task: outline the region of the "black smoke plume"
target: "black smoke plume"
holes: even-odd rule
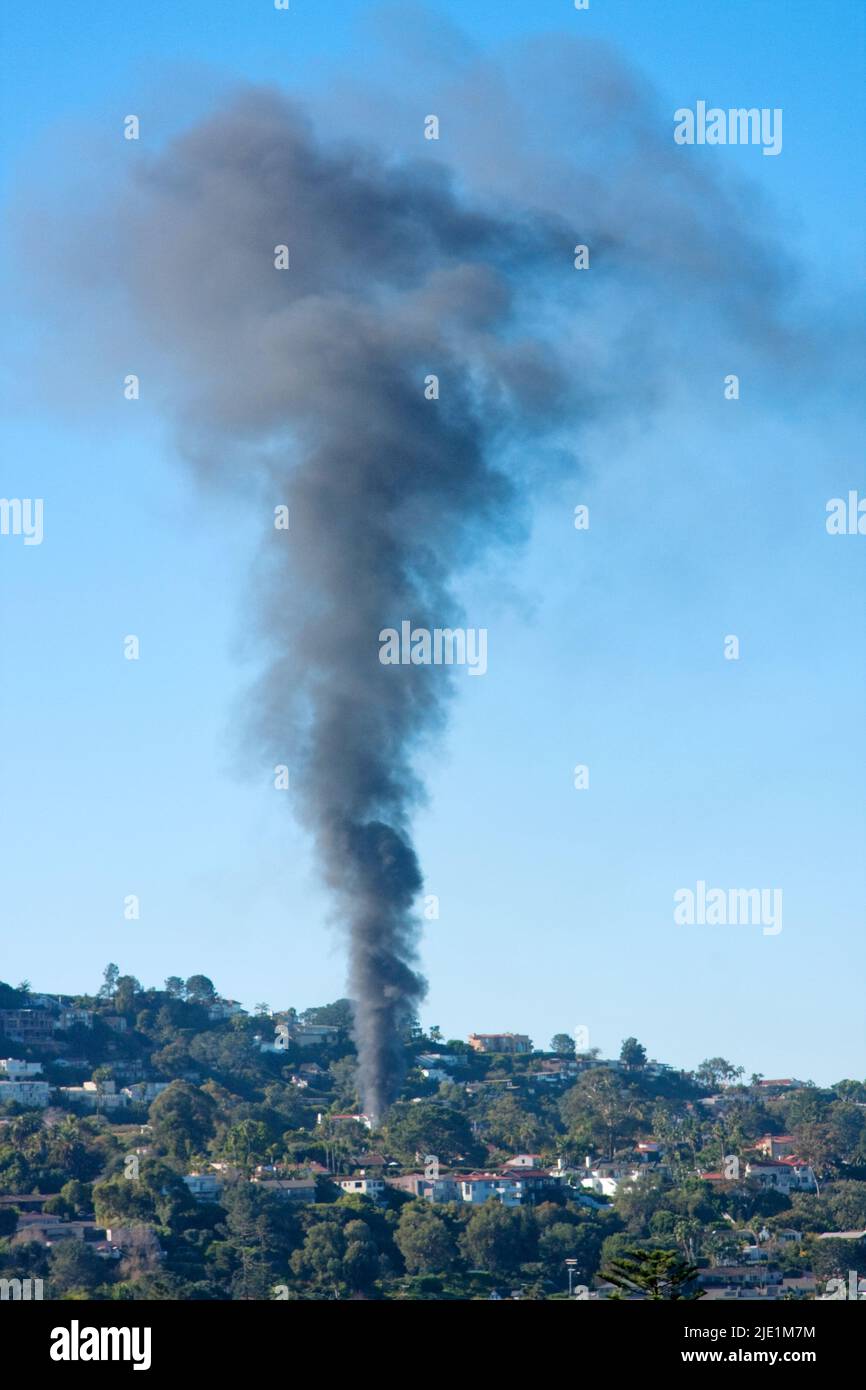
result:
[[[551,159],[516,130],[509,175],[466,138],[462,177],[448,174],[432,149],[402,160],[318,138],[300,109],[272,90],[247,89],[161,150],[142,157],[69,256],[62,274],[86,288],[93,331],[110,341],[113,322],[131,324],[141,351],[150,342],[152,376],[161,380],[164,409],[177,423],[181,447],[204,479],[219,478],[290,511],[289,531],[269,530],[249,621],[265,647],[261,679],[247,701],[249,725],[268,760],[290,765],[295,807],[311,830],[348,942],[363,1104],[380,1118],[400,1087],[403,1035],[426,990],[416,967],[416,901],[423,882],[410,827],[423,792],[416,759],[441,726],[457,673],[444,667],[380,664],[378,633],[407,619],[422,629],[460,625],[455,580],[490,544],[520,535],[526,498],[563,460],[574,469],[571,426],[613,407],[621,416],[655,396],[667,355],[652,334],[666,304],[683,316],[701,296],[765,330],[780,275],[726,196],[684,170],[666,126],[653,135],[646,95],[596,57],[582,95],[597,118],[583,146]],[[571,266],[574,241],[590,243],[594,269],[581,275]],[[275,247],[289,249],[289,270],[275,269]],[[425,379],[439,377],[439,399],[425,398]],[[484,162],[491,177],[473,181],[473,166]],[[731,267],[731,228],[739,238]]]

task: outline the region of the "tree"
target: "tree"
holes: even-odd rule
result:
[[[186,998],[195,1003],[206,1004],[212,1003],[217,996],[217,991],[212,981],[204,975],[195,975],[188,978],[185,985]]]
[[[825,1189],[824,1196],[830,1202],[834,1219],[833,1230],[866,1230],[866,1181],[837,1181]]]
[[[107,999],[111,999],[114,994],[120,974],[119,968],[115,963],[110,963],[106,967],[103,973],[103,983],[99,991],[99,997]]]
[[[560,1114],[577,1139],[603,1146],[611,1159],[618,1140],[634,1136],[642,1113],[638,1099],[625,1089],[613,1073],[603,1068],[593,1068],[582,1075],[576,1084],[565,1093],[560,1102]]]
[[[343,1275],[350,1289],[357,1292],[368,1291],[373,1284],[379,1271],[379,1255],[369,1227],[363,1220],[354,1220],[347,1222],[343,1232],[346,1245],[343,1261]]]
[[[863,1103],[852,1103],[848,1101],[841,1101],[831,1106],[830,1115],[829,1135],[834,1148],[836,1161],[841,1164],[850,1163],[860,1166],[866,1164],[866,1115]]]
[[[165,992],[172,998],[182,999],[185,993],[185,983],[181,977],[171,976],[164,981]]]
[[[339,1027],[348,1029],[352,1027],[354,1019],[353,1007],[350,1000],[343,998],[330,1004],[310,1008],[301,1013],[301,1019],[305,1022]]]
[[[744,1068],[734,1066],[724,1058],[717,1057],[708,1059],[701,1063],[696,1072],[697,1079],[704,1085],[713,1090],[717,1090],[721,1084],[730,1084],[744,1074]]]
[[[576,1046],[575,1041],[572,1036],[566,1033],[556,1033],[551,1040],[550,1047],[551,1051],[559,1055],[569,1057],[573,1057],[576,1052]]]
[[[62,1186],[60,1194],[69,1204],[75,1217],[82,1217],[93,1210],[92,1185],[76,1179],[71,1179]]]
[[[502,1149],[512,1152],[518,1151],[533,1152],[554,1141],[550,1123],[536,1113],[536,1108],[525,1099],[518,1100],[512,1093],[498,1093],[485,1105],[483,1120],[479,1127],[484,1139]]]
[[[321,1221],[308,1232],[302,1248],[294,1252],[290,1261],[293,1272],[298,1276],[307,1278],[320,1287],[329,1287],[337,1297],[343,1274],[343,1257],[345,1253],[345,1242],[342,1231],[335,1221]]]
[[[265,1123],[247,1118],[240,1121],[230,1127],[226,1133],[222,1143],[222,1151],[226,1158],[242,1167],[247,1168],[256,1161],[260,1162],[264,1159],[269,1139],[268,1129]]]
[[[523,1258],[523,1234],[521,1217],[518,1212],[503,1206],[495,1200],[489,1200],[473,1212],[459,1240],[460,1249],[471,1267],[484,1270],[499,1277],[509,1276],[517,1270]]]
[[[619,1060],[628,1071],[636,1071],[641,1070],[645,1067],[647,1060],[646,1050],[635,1037],[629,1037],[623,1041]]]
[[[478,1146],[473,1137],[468,1119],[463,1113],[438,1103],[423,1102],[416,1104],[399,1104],[392,1107],[385,1127],[389,1147],[408,1164],[414,1162],[416,1154],[434,1154],[444,1163],[451,1163],[465,1159],[477,1151]]]
[[[792,1131],[797,1154],[803,1161],[811,1166],[816,1174],[821,1174],[832,1162],[835,1151],[830,1125],[823,1123],[815,1122],[801,1124],[794,1127]]]
[[[445,1273],[452,1267],[457,1257],[456,1241],[446,1220],[436,1212],[428,1201],[422,1199],[408,1203],[403,1207],[394,1237],[396,1245],[410,1274],[422,1273]]]
[[[120,1267],[120,1275],[124,1280],[137,1281],[149,1275],[159,1274],[161,1268],[162,1252],[156,1233],[149,1227],[144,1225],[136,1225],[126,1231],[123,1241],[123,1260]]]
[[[677,1252],[663,1249],[649,1250],[634,1248],[625,1250],[619,1258],[610,1260],[602,1269],[602,1277],[627,1293],[644,1292],[650,1300],[663,1301],[695,1300],[703,1296],[703,1291],[696,1288],[694,1282],[698,1272],[696,1266],[681,1259]]]
[[[57,1216],[64,1220],[69,1220],[73,1218],[74,1214],[74,1207],[60,1194],[55,1194],[49,1198],[43,1205],[43,1211],[45,1214]]]
[[[863,1262],[866,1255],[866,1241],[843,1239],[814,1241],[811,1247],[811,1264],[813,1272],[818,1279],[845,1278],[849,1270],[859,1270],[863,1268]]]
[[[588,1282],[597,1269],[603,1236],[601,1227],[591,1221],[582,1221],[577,1224],[563,1221],[556,1221],[541,1230],[538,1243],[538,1254],[549,1276],[557,1280],[563,1279],[566,1260],[576,1259],[575,1275],[581,1282]]]
[[[213,1135],[216,1106],[212,1099],[199,1089],[184,1081],[175,1081],[151,1103],[148,1116],[156,1143],[172,1157],[187,1161],[194,1153],[200,1152]]]
[[[90,1246],[77,1239],[60,1240],[52,1246],[49,1257],[51,1289],[53,1293],[67,1294],[76,1291],[92,1292],[96,1286],[105,1281],[106,1275],[105,1264]]]
[[[123,1014],[131,1013],[135,1007],[135,996],[143,991],[140,983],[134,976],[124,975],[117,978],[114,996],[114,1005],[118,1013]]]
[[[701,1222],[693,1217],[683,1217],[675,1222],[673,1233],[683,1253],[684,1258],[692,1264],[696,1258],[696,1246],[700,1238],[703,1228]]]
[[[227,1213],[225,1224],[219,1228],[226,1239],[225,1249],[233,1268],[231,1283],[233,1297],[245,1300],[268,1298],[279,1265],[285,1257],[279,1254],[295,1244],[296,1236],[293,1214],[282,1199],[258,1190],[257,1184],[243,1183],[227,1190],[222,1199]]]

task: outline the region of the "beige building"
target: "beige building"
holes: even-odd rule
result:
[[[481,1034],[473,1033],[468,1036],[469,1045],[475,1050],[482,1053],[527,1054],[532,1052],[532,1040],[526,1035],[512,1033],[492,1034]]]

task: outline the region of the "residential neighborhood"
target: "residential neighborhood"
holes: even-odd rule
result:
[[[446,1039],[438,1028],[406,1027],[402,1094],[379,1121],[360,1106],[351,1004],[346,1000],[302,1010],[252,1006],[219,995],[208,977],[170,978],[162,989],[146,989],[111,964],[97,993],[74,998],[0,984],[0,1280],[41,1279],[46,1298],[453,1298],[795,1300],[866,1297],[866,1174],[866,1083],[848,1078],[827,1089],[793,1078],[768,1080],[718,1056],[686,1072],[651,1057],[636,1038],[624,1039],[618,1056],[605,1057],[558,1031],[545,1047],[511,1029]]]

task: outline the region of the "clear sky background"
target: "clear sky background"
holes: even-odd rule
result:
[[[823,1081],[866,1075],[864,596],[866,537],[828,537],[825,501],[866,487],[860,414],[847,392],[793,400],[785,382],[726,404],[718,375],[702,374],[700,343],[683,348],[683,384],[634,437],[585,440],[573,481],[537,508],[531,539],[503,568],[476,574],[464,588],[470,624],[490,628],[490,674],[460,682],[446,739],[422,764],[431,797],[418,822],[418,850],[441,916],[426,926],[421,964],[431,984],[422,1019],[452,1035],[512,1029],[546,1045],[554,1032],[584,1026],[606,1056],[634,1033],[654,1057],[687,1067],[718,1053],[751,1071]],[[0,496],[45,498],[45,542],[38,548],[0,537],[0,979],[70,992],[96,989],[108,960],[147,984],[200,972],[245,1004],[306,1007],[344,993],[344,954],[310,850],[266,768],[241,767],[230,729],[247,684],[242,613],[254,544],[253,520],[239,506],[199,495],[158,415],[141,401],[133,424],[123,401],[69,418],[20,409],[7,379]],[[349,68],[426,115],[412,59],[454,20],[485,50],[524,34],[577,31],[609,40],[657,89],[661,119],[703,97],[715,105],[783,107],[784,149],[776,159],[749,148],[683,152],[723,161],[767,200],[814,304],[850,303],[862,280],[866,11],[859,0],[593,0],[587,13],[562,0],[438,0],[423,22],[412,5],[395,5],[405,41],[398,62],[379,44],[374,5],[357,0],[293,0],[288,14],[261,0],[51,2],[3,7],[1,117],[3,188],[51,161],[56,132],[139,111],[158,141],[231,77],[276,82],[326,105],[330,71]],[[674,926],[673,891],[702,879],[716,887],[781,887],[784,930]],[[592,506],[591,532],[573,531],[575,503]],[[123,660],[124,634],[141,636],[141,661]],[[740,662],[722,660],[724,634],[740,636]],[[573,790],[574,764],[590,765],[590,791]],[[123,898],[140,895],[141,920],[124,921]],[[13,325],[39,349],[38,322]]]

